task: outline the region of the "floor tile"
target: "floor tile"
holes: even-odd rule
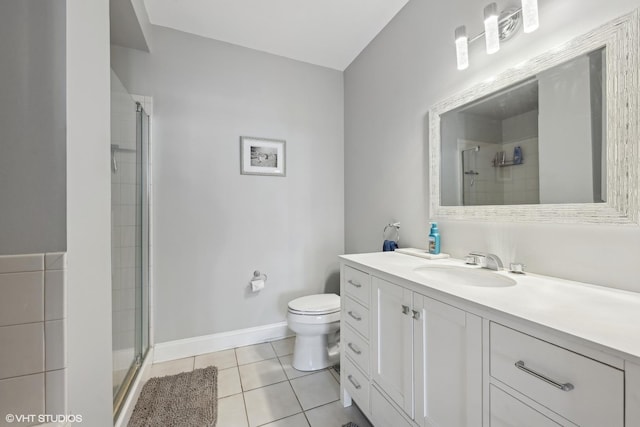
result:
[[[242,391],[239,372],[237,367],[233,367],[231,368],[222,370],[218,370],[218,398],[222,398],[236,394],[241,393]]]
[[[233,396],[224,398],[218,400],[218,415],[216,427],[248,427],[248,423],[246,415],[244,400],[242,394],[238,394]]]
[[[217,352],[200,355],[195,357],[195,361],[194,368],[204,368],[210,366],[216,366],[220,370],[229,368],[237,366],[237,362],[234,349],[230,349]]]
[[[266,424],[260,427],[309,427],[309,424],[304,414],[301,413],[296,415],[279,420],[272,423]]]
[[[335,401],[339,399],[339,386],[331,374],[326,370],[324,370],[313,374],[291,380],[291,384],[304,410],[310,409],[319,406]]]
[[[247,412],[250,426],[254,427],[296,414],[302,411],[302,410],[288,381],[245,392],[244,394]]]
[[[290,337],[280,340],[276,341],[272,341],[271,343],[275,352],[278,357],[293,354],[295,342],[295,337]]]
[[[235,348],[238,364],[240,365],[257,362],[262,360],[271,359],[276,357],[275,353],[270,343],[265,343],[261,344],[253,345],[250,346]]]
[[[278,359],[276,358],[245,365],[241,365],[239,369],[243,392],[287,380],[287,378],[281,365]]]
[[[300,371],[293,368],[292,363],[293,358],[292,354],[287,356],[283,356],[279,358],[286,375],[290,379],[301,377],[307,375],[313,374],[316,371]]]
[[[171,361],[158,363],[152,365],[151,372],[151,377],[158,377],[170,375],[174,375],[183,372],[189,372],[193,370],[194,364],[194,357],[190,357]]]
[[[332,403],[315,408],[306,412],[305,413],[310,423],[311,427],[337,427],[352,422],[356,423],[359,427],[371,427],[371,425],[366,418],[355,405],[346,408],[338,401]]]

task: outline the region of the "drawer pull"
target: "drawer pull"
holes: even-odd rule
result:
[[[421,313],[420,311],[412,310],[413,312],[413,319],[418,320],[422,319],[421,318]]]
[[[362,351],[357,348],[356,346],[351,343],[348,343],[348,347],[356,354],[358,355],[362,354]]]
[[[357,321],[361,321],[362,319],[363,318],[356,314],[355,315],[353,311],[349,311],[348,313],[351,317]]]
[[[563,391],[568,392],[574,389],[574,386],[570,383],[560,383],[556,381],[525,366],[525,362],[520,360],[514,364],[517,368],[545,382]]]
[[[348,283],[357,288],[361,288],[362,286],[361,284],[350,279],[349,281],[348,279]]]
[[[406,315],[408,315],[411,311],[410,307],[406,305],[402,305],[402,313]]]
[[[361,388],[361,385],[354,379],[352,375],[348,375],[348,379],[357,390]]]

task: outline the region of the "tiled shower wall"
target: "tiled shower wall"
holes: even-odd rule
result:
[[[66,413],[66,253],[61,253],[0,256],[0,426],[13,425],[5,420],[7,414],[19,415],[42,414],[61,415]],[[25,426],[38,424],[37,420],[31,423],[24,422],[19,425]]]

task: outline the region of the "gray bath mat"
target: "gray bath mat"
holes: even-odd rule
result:
[[[195,369],[194,371],[170,376],[151,378],[144,386],[128,425],[130,427],[212,427],[216,425],[217,415],[217,368],[213,366],[202,369]]]

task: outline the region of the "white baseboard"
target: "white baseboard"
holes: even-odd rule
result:
[[[209,353],[242,346],[251,345],[284,338],[295,335],[287,328],[287,321],[278,323],[221,333],[178,340],[156,344],[154,348],[154,363],[167,361]]]
[[[154,357],[154,348],[150,348],[148,353],[133,384],[132,384],[125,401],[121,409],[118,417],[114,423],[114,427],[123,427],[127,425],[135,407],[136,403],[144,385],[150,377],[151,369]]]

